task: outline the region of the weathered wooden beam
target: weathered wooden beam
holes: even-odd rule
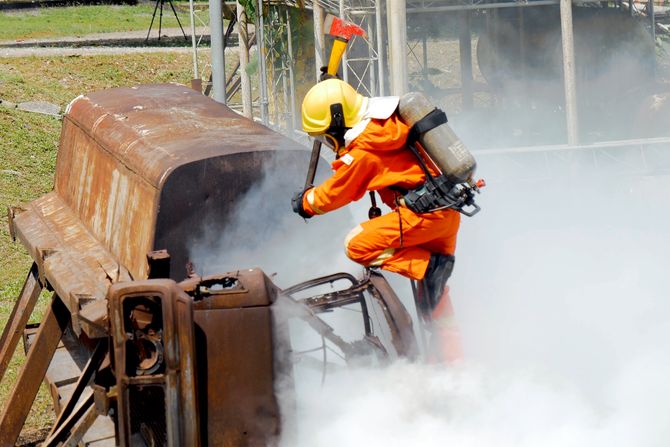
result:
[[[31,408],[51,360],[71,317],[70,312],[58,296],[54,295],[51,304],[38,330],[35,340],[28,353],[27,358],[21,369],[18,379],[14,385],[6,405],[0,418],[0,447],[11,447],[15,444]]]
[[[14,306],[11,314],[0,339],[0,382],[2,381],[8,365],[13,355],[27,323],[36,303],[42,288],[38,279],[38,271],[36,263],[33,263],[24,283],[22,290]]]

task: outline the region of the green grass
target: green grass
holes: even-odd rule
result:
[[[186,53],[151,53],[145,54],[58,57],[0,58],[0,98],[15,103],[32,100],[46,101],[65,106],[75,97],[86,92],[119,86],[147,83],[170,82],[190,83],[192,66],[191,55]]]
[[[80,94],[111,87],[144,83],[173,82],[187,84],[191,77],[191,56],[186,53],[153,53],[107,56],[0,58],[0,98],[16,103],[40,100],[52,102],[64,108],[72,99]],[[28,202],[51,190],[61,123],[61,119],[0,107],[0,216],[4,216],[8,206]],[[10,240],[5,216],[0,217],[0,330],[4,328],[32,261],[20,244]],[[50,396],[43,385],[23,431],[30,439],[52,425],[54,419]],[[23,351],[20,346],[0,387],[0,410],[4,406],[24,358]],[[30,321],[39,322],[50,297],[44,293]]]
[[[81,36],[89,34],[111,32],[137,31],[148,30],[154,8],[154,3],[147,3],[134,6],[103,5],[21,10],[0,13],[0,41],[7,40],[45,39],[64,36]],[[178,16],[185,29],[190,25],[187,3],[177,4],[176,7]],[[163,27],[177,27],[178,24],[172,11],[166,3],[163,15]],[[157,31],[159,14],[157,13],[154,26]],[[206,19],[208,14],[199,14],[201,18]]]
[[[53,173],[60,121],[49,117],[14,110],[0,109],[0,209],[4,210],[11,204],[16,204],[30,200],[50,190],[53,183]],[[6,321],[32,262],[23,247],[11,241],[6,223],[4,218],[0,230],[0,327],[4,327]],[[43,430],[53,422],[50,397],[44,385],[38,395],[32,411],[27,422],[28,432]],[[0,407],[4,407],[4,403],[23,363],[23,350],[19,347],[10,364],[5,378],[0,385]],[[39,322],[49,300],[48,296],[45,292],[41,297],[36,310],[31,317],[31,322]]]

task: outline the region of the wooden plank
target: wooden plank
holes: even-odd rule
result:
[[[34,343],[29,350],[26,361],[23,365],[17,381],[14,386],[0,419],[0,447],[13,446],[16,442],[37,394],[40,385],[45,375],[54,353],[70,318],[70,313],[59,297],[54,295],[52,302],[41,324]]]
[[[15,351],[16,347],[31,314],[34,308],[42,288],[38,280],[38,271],[37,266],[34,262],[25,281],[21,292],[17,300],[0,339],[0,382],[2,381],[8,365]]]
[[[85,395],[87,390],[91,395],[94,391],[88,385],[104,358],[107,352],[107,344],[106,340],[101,340],[92,354],[83,370],[81,371],[71,397],[63,407],[50,433],[53,434],[73,411],[77,403]],[[86,429],[92,424],[95,418],[92,416],[86,416],[90,421]],[[85,431],[83,426],[80,426],[79,431],[83,430],[82,435]]]
[[[56,413],[60,414],[63,408],[70,398],[76,387],[76,382],[81,373],[82,368],[78,366],[86,355],[86,351],[76,340],[69,326],[58,346],[54,356],[67,356],[70,363],[68,369],[77,371],[76,375],[64,382],[61,380],[60,386],[56,384],[58,374],[54,369],[57,363],[63,364],[63,360],[56,362],[52,361],[46,373],[45,380],[51,391]],[[110,447],[115,446],[115,430],[113,420],[108,416],[98,415],[96,420],[84,435],[81,442],[85,446],[90,445],[96,447]],[[37,328],[26,329],[24,336],[26,341],[26,351],[34,341],[37,332]],[[70,338],[77,343],[72,344]]]

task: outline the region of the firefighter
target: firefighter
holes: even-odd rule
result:
[[[362,223],[350,231],[345,240],[345,252],[350,259],[369,268],[377,267],[419,281],[420,290],[418,306],[425,321],[440,317],[436,313],[445,306],[438,306],[448,279],[453,269],[456,239],[460,221],[460,213],[450,208],[418,214],[404,206],[403,195],[424,184],[426,176],[415,155],[406,146],[410,128],[397,116],[399,97],[366,97],[359,94],[346,82],[333,78],[320,82],[308,91],[302,103],[302,128],[310,135],[330,147],[337,156],[332,165],[334,175],[321,184],[296,193],[292,200],[293,210],[305,219],[335,210],[363,197],[367,191],[375,191],[392,211]]]

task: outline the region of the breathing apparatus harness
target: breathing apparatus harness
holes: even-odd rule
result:
[[[478,213],[481,209],[474,201],[475,195],[484,184],[481,180],[472,185],[468,182],[454,183],[442,174],[436,177],[431,174],[416,144],[423,134],[448,121],[445,112],[438,108],[436,108],[411,126],[407,141],[407,146],[416,157],[419,164],[426,176],[426,181],[421,185],[404,193],[403,198],[405,206],[414,212],[420,214],[450,208],[470,217]],[[468,211],[467,207],[472,207]]]

